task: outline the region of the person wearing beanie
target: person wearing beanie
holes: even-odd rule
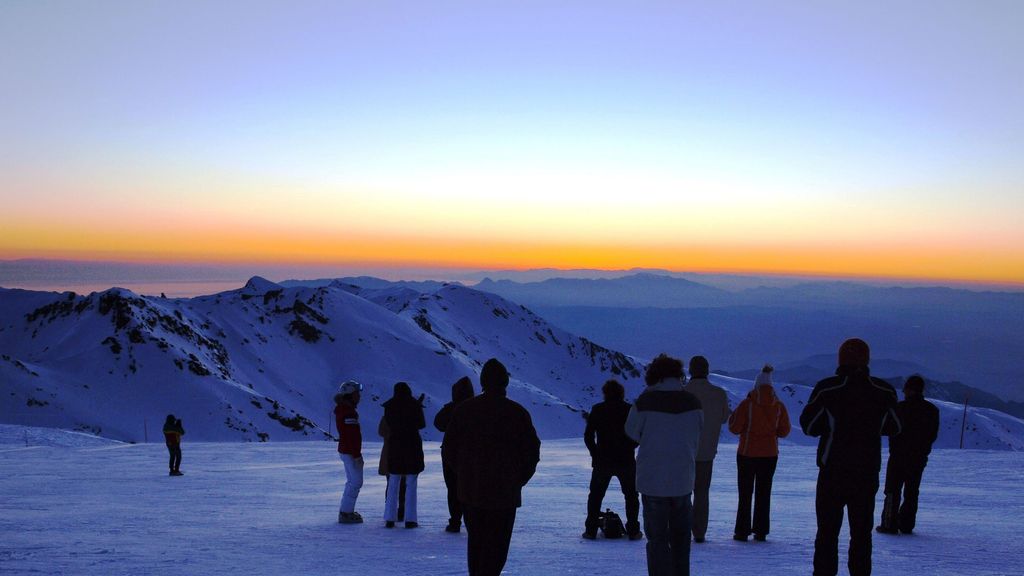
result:
[[[399,495],[401,490],[404,495],[404,520],[406,528],[418,528],[417,515],[417,484],[418,474],[424,470],[424,456],[421,436],[419,431],[425,427],[425,420],[422,403],[423,395],[418,399],[414,399],[410,386],[405,382],[399,382],[394,385],[392,398],[383,403],[388,445],[387,463],[388,479],[384,518],[386,527],[392,528],[398,519]]]
[[[787,409],[774,392],[772,377],[773,367],[766,364],[756,378],[754,388],[738,406],[729,419],[729,428],[731,432],[740,436],[737,452],[737,469],[739,500],[733,538],[745,542],[752,532],[756,541],[765,541],[770,529],[770,505],[772,484],[778,461],[778,439],[787,436],[792,431]],[[751,518],[751,501],[753,497],[753,522]]]
[[[818,475],[815,502],[817,521],[813,570],[814,576],[832,576],[838,573],[838,541],[845,511],[848,516],[850,538],[848,566],[851,576],[865,576],[871,573],[872,540],[875,500],[879,486],[879,475],[881,464],[881,437],[898,435],[902,426],[896,411],[898,397],[894,388],[885,381],[869,375],[870,349],[865,341],[854,338],[845,341],[839,348],[836,374],[817,383],[800,416],[801,428],[806,435],[819,438],[817,454]]]
[[[517,510],[522,504],[521,490],[534,475],[540,456],[540,442],[528,410],[505,396],[510,374],[502,363],[492,358],[485,363],[480,374],[481,394],[463,401],[455,408],[446,429],[442,444],[442,459],[454,469],[457,480],[457,490],[467,530],[467,562],[469,576],[499,576],[506,562]]]
[[[731,413],[726,392],[721,388],[710,383],[708,379],[709,371],[709,362],[704,356],[694,356],[689,363],[690,380],[683,389],[697,397],[701,404],[704,422],[695,463],[695,482],[693,496],[693,520],[691,529],[694,542],[701,543],[705,542],[709,516],[709,496],[714,460],[716,456],[722,426],[726,423]]]
[[[165,438],[165,442],[169,452],[169,476],[182,476],[183,474],[180,470],[180,465],[182,456],[181,445],[181,438],[185,433],[181,419],[176,418],[173,414],[168,414],[166,418],[163,430]]]
[[[913,375],[903,384],[904,400],[897,405],[896,412],[902,424],[902,432],[889,440],[889,457],[886,470],[885,495],[881,523],[876,529],[879,533],[894,534],[912,534],[915,527],[920,485],[932,446],[937,437],[939,428],[939,412],[936,406],[924,398],[924,379],[919,375]]]
[[[363,483],[363,460],[361,452],[361,432],[358,413],[356,409],[361,397],[362,386],[357,382],[350,380],[343,383],[334,397],[335,405],[334,411],[339,438],[337,450],[345,470],[346,482],[340,504],[338,522],[344,524],[355,524],[364,522],[362,516],[354,510],[356,500]]]
[[[443,434],[447,428],[455,409],[459,404],[475,395],[472,383],[469,377],[462,377],[452,386],[451,393],[452,401],[444,405],[434,418],[434,427]],[[460,533],[463,513],[458,499],[457,482],[457,475],[451,465],[442,459],[443,476],[447,490],[447,499],[450,517],[445,530],[450,533]]]
[[[637,444],[625,434],[624,426],[632,405],[625,401],[625,391],[623,385],[616,380],[608,380],[601,389],[605,400],[594,405],[589,413],[584,434],[584,442],[591,456],[592,470],[583,538],[592,540],[596,538],[599,525],[602,502],[612,478],[617,478],[625,499],[626,533],[631,540],[639,540],[642,536],[639,524],[640,501],[636,486],[636,463],[634,453]]]
[[[682,576],[690,574],[691,520],[691,495],[694,488],[696,455],[698,451],[703,423],[703,413],[697,397],[683,389],[684,374],[681,360],[661,354],[652,361],[645,373],[646,388],[631,408],[625,427],[626,434],[638,443],[636,484],[642,496],[644,527],[648,541],[646,548],[648,574]]]

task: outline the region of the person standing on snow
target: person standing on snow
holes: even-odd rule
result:
[[[442,471],[447,490],[447,500],[450,517],[445,532],[456,533],[460,532],[463,514],[461,505],[458,498],[458,485],[456,472],[452,466],[444,460],[442,455]],[[462,402],[475,396],[472,381],[467,377],[461,377],[451,388],[452,401],[445,404],[435,416],[434,425],[438,431],[445,433],[456,407]]]
[[[357,382],[350,380],[342,384],[334,398],[336,406],[334,411],[339,438],[337,451],[345,469],[346,482],[340,504],[338,522],[344,524],[354,524],[363,522],[361,515],[354,511],[356,500],[363,483],[363,460],[361,450],[362,439],[358,413],[356,409],[361,397],[362,386]]]
[[[379,457],[378,474],[385,477],[386,481],[385,498],[385,507],[388,490],[386,486],[390,486],[388,463],[390,448],[389,437],[390,439],[390,431],[383,413],[378,424],[378,434],[382,439],[382,445]],[[397,521],[404,521],[406,481],[404,475],[399,483],[398,496]]]
[[[723,389],[710,383],[708,379],[710,365],[704,356],[693,356],[689,363],[690,380],[683,389],[697,397],[701,404],[704,422],[695,464],[695,482],[693,496],[693,510],[692,533],[694,542],[701,543],[705,542],[709,516],[709,494],[714,462],[717,452],[721,429],[731,415],[727,394]]]
[[[521,490],[534,475],[540,456],[540,442],[528,411],[519,404],[505,397],[510,375],[504,365],[493,357],[485,363],[480,374],[482,393],[461,403],[455,410],[446,430],[442,445],[442,458],[456,471],[459,499],[462,505],[468,534],[467,545],[468,572],[470,576],[499,576],[506,562],[517,509],[522,503]]]
[[[805,434],[819,438],[817,456],[818,474],[815,505],[817,521],[813,570],[814,576],[835,576],[838,572],[838,544],[845,508],[849,517],[850,539],[848,565],[850,576],[868,576],[871,571],[873,517],[881,464],[881,435],[892,436],[900,432],[901,424],[895,410],[898,399],[894,388],[883,380],[869,375],[870,349],[865,341],[854,338],[845,341],[839,349],[836,375],[818,382],[800,416],[800,424]]]
[[[937,438],[939,427],[939,412],[936,406],[924,399],[924,379],[918,375],[913,375],[905,382],[903,390],[905,399],[897,405],[896,412],[902,424],[902,432],[889,440],[889,457],[886,470],[885,495],[881,523],[876,529],[879,533],[896,534],[911,534],[915,528],[920,484],[932,445]],[[901,507],[901,493],[904,500]]]
[[[630,540],[639,540],[642,536],[639,525],[639,498],[636,488],[636,463],[634,455],[636,443],[625,434],[624,426],[632,405],[624,400],[626,390],[617,380],[608,380],[602,387],[604,401],[594,405],[589,413],[583,439],[592,459],[592,472],[583,539],[596,539],[602,502],[612,477],[617,477],[625,500],[626,521],[625,530]]]
[[[645,374],[647,388],[639,397],[629,413],[625,426],[626,434],[639,444],[637,458],[637,489],[642,494],[644,527],[648,540],[646,551],[649,576],[688,576],[690,572],[691,495],[695,478],[695,460],[702,432],[703,414],[699,399],[683,389],[683,368],[680,360],[662,354],[652,361]]]
[[[181,419],[177,419],[173,414],[168,414],[163,428],[163,432],[165,436],[165,442],[169,452],[169,476],[182,476],[183,474],[180,470],[180,465],[182,457],[181,446],[181,438],[185,433]]]
[[[423,397],[418,400],[413,397],[409,385],[404,382],[399,382],[394,385],[393,397],[384,403],[384,418],[388,433],[388,483],[384,517],[386,527],[393,528],[397,519],[399,492],[404,479],[405,510],[404,519],[406,528],[418,528],[417,515],[417,475],[424,470],[424,457],[422,441],[419,430],[425,428],[425,420],[422,403]]]
[[[772,483],[778,460],[778,439],[787,437],[792,429],[786,407],[777,397],[772,386],[772,366],[766,365],[757,376],[754,388],[735,410],[729,420],[729,428],[731,432],[740,436],[737,453],[737,469],[739,500],[733,539],[745,542],[752,531],[756,541],[765,541],[770,527],[770,507]],[[754,499],[753,522],[751,522],[751,503]]]

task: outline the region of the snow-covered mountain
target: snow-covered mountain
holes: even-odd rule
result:
[[[492,356],[501,359],[513,374],[509,394],[532,411],[541,434],[550,437],[576,435],[582,425],[581,410],[596,401],[603,380],[618,377],[634,395],[642,387],[641,366],[634,360],[556,328],[524,308],[498,297],[457,285],[447,285],[427,294],[400,287],[365,289],[338,282],[322,287],[283,287],[257,277],[238,290],[188,299],[151,298],[116,288],[86,296],[0,289],[0,416],[2,422],[81,430],[120,440],[138,441],[159,437],[164,415],[171,413],[183,418],[189,438],[208,440],[250,440],[322,438],[333,428],[333,395],[341,381],[354,378],[366,386],[360,410],[366,435],[373,439],[383,403],[396,381],[408,381],[416,394],[424,393],[428,419],[450,398],[450,385],[462,376],[476,377],[483,362]],[[438,437],[429,425],[425,437]]]
[[[436,286],[378,282],[363,286],[341,280],[318,286],[283,286],[255,277],[239,290],[188,299],[151,298],[116,288],[88,295],[0,289],[0,409],[0,422],[84,431],[123,441],[158,440],[164,415],[171,412],[184,419],[189,440],[281,440],[325,438],[333,429],[333,394],[341,380],[356,379],[367,387],[360,408],[366,439],[375,439],[376,424],[394,383],[403,380],[424,395],[428,421],[450,397],[450,385],[463,375],[476,379],[483,361],[494,356],[504,361],[512,376],[509,395],[529,408],[541,435],[548,438],[579,436],[583,430],[582,412],[600,399],[600,385],[611,376],[623,382],[631,399],[642,391],[642,362],[561,330],[525,308],[497,296],[455,284]],[[970,409],[965,443],[967,447],[1024,450],[1024,422],[996,410]],[[939,446],[958,447],[962,414],[960,405],[936,401],[943,415]],[[812,389],[805,384],[778,384],[794,423]],[[712,375],[712,380],[727,390],[733,407],[751,390],[751,380]],[[814,443],[796,430],[786,443]],[[439,438],[429,424],[424,436]]]

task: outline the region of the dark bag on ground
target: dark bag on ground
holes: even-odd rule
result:
[[[601,514],[600,529],[606,539],[618,539],[623,537],[625,533],[624,525],[620,517],[608,508],[605,513]]]

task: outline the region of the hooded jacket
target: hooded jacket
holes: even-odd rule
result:
[[[778,398],[770,384],[762,384],[755,387],[737,407],[729,419],[729,431],[740,436],[737,453],[742,456],[751,457],[777,457],[779,453],[778,448],[778,439],[788,436],[791,430],[791,425],[786,407]]]
[[[683,390],[682,383],[676,379],[667,379],[650,386],[640,395],[629,413],[625,426],[625,433],[638,443],[636,484],[639,492],[648,496],[670,497],[685,496],[693,492],[695,477],[695,460],[701,436],[703,417],[700,401],[692,394]]]
[[[702,377],[695,377],[688,382],[684,389],[697,397],[702,406],[704,421],[700,442],[696,458],[697,462],[706,462],[713,461],[716,455],[720,437],[721,428],[728,420],[731,412],[727,395],[723,389],[710,383],[709,379]]]
[[[892,436],[900,433],[901,424],[895,410],[898,398],[895,389],[882,379],[871,377],[867,366],[844,366],[838,368],[835,376],[820,381],[815,387],[800,417],[800,424],[805,434],[819,438],[817,462],[820,469],[858,476],[873,476],[876,481],[881,467],[881,435]]]
[[[442,433],[445,432],[454,412],[456,406],[460,403],[470,398],[474,397],[474,391],[472,385],[472,381],[468,378],[462,378],[452,385],[451,394],[452,400],[444,405],[436,415],[433,422],[435,428]]]
[[[418,474],[424,470],[424,457],[422,441],[419,431],[425,427],[425,420],[422,406],[412,395],[407,385],[403,386],[396,385],[393,397],[384,403],[384,418],[388,433],[387,440],[388,447],[387,462],[387,470],[389,474]]]

